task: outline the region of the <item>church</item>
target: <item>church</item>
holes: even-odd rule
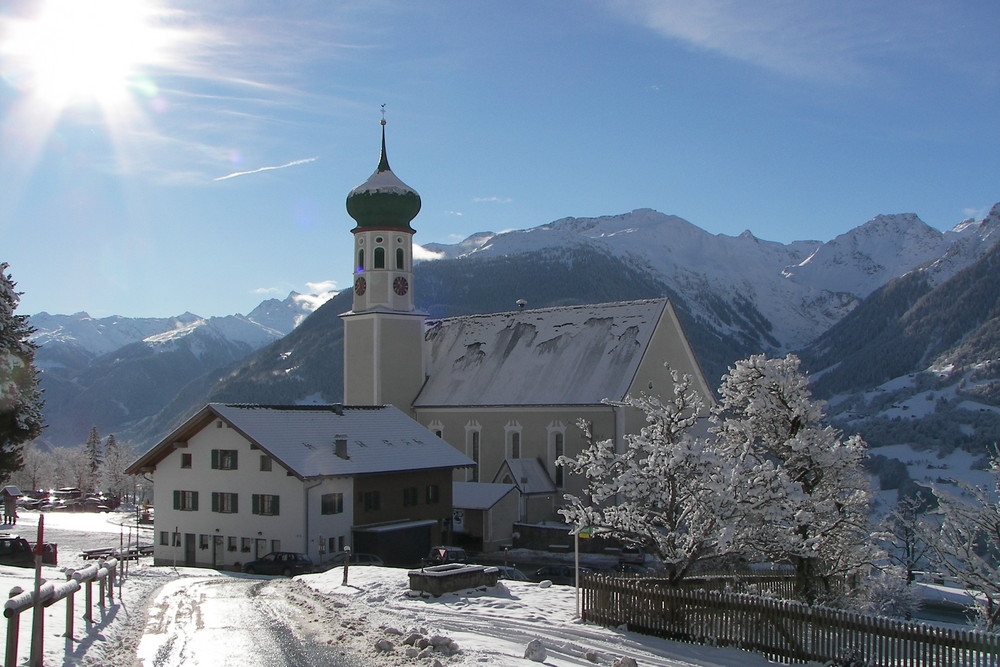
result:
[[[474,465],[454,469],[454,531],[480,541],[485,548],[509,543],[514,530],[506,519],[484,516],[484,498],[506,499],[513,507],[499,514],[522,524],[561,522],[558,512],[564,493],[580,494],[585,484],[554,463],[562,455],[573,456],[588,445],[579,421],[585,421],[597,441],[609,439],[623,447],[623,435],[643,427],[643,414],[614,404],[629,395],[671,393],[670,368],[693,377],[693,387],[710,405],[713,396],[668,298],[536,309],[519,308],[510,312],[431,319],[414,306],[420,286],[413,279],[413,226],[422,204],[418,193],[393,174],[388,162],[383,118],[381,154],[376,171],[347,195],[347,212],[353,219],[353,309],[341,315],[344,323],[344,402],[348,405],[394,405],[470,459]]]

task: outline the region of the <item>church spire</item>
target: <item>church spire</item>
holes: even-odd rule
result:
[[[360,229],[381,229],[414,232],[409,223],[418,213],[421,207],[421,201],[418,193],[400,180],[390,169],[387,157],[385,131],[386,122],[383,116],[381,120],[382,130],[380,159],[376,171],[363,183],[352,190],[348,195],[346,204],[348,213],[357,223],[356,231]],[[384,104],[382,111],[384,117]]]

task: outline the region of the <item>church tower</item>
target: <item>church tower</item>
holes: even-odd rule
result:
[[[353,261],[354,291],[352,311],[340,315],[344,322],[344,403],[356,405],[392,404],[407,414],[425,379],[422,349],[425,314],[414,310],[412,283],[412,237],[415,232],[409,224],[420,210],[421,202],[417,192],[402,182],[390,169],[386,155],[385,124],[383,117],[381,153],[377,169],[368,179],[349,193],[346,204],[348,214],[355,220]]]

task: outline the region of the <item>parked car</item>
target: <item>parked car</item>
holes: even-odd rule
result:
[[[6,533],[0,533],[0,564],[25,567],[32,567],[34,564],[34,555],[32,547],[25,539],[14,534]]]
[[[437,565],[455,563],[468,563],[468,557],[466,552],[463,548],[451,546],[438,546],[430,549],[427,557],[423,559],[425,565]]]
[[[243,565],[242,572],[250,574],[264,574],[289,576],[312,572],[314,567],[310,558],[304,554],[292,552],[272,552],[255,561],[249,562]]]
[[[638,545],[626,545],[622,547],[619,556],[619,563],[621,564],[644,565],[646,556],[643,550]]]
[[[513,567],[505,566],[495,566],[499,573],[498,580],[525,581],[530,581],[527,575],[518,569]]]
[[[352,566],[384,566],[384,560],[376,554],[356,553],[351,552],[349,564]],[[343,566],[346,555],[344,552],[338,552],[332,556],[332,558],[325,562],[324,566],[328,568]]]

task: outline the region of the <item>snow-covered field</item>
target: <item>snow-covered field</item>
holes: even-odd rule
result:
[[[771,664],[761,656],[740,651],[688,645],[583,623],[575,619],[576,602],[574,588],[507,581],[495,587],[428,598],[409,595],[406,569],[357,567],[350,569],[348,585],[342,585],[342,569],[288,579],[275,578],[265,584],[270,595],[284,596],[290,603],[291,624],[297,637],[351,651],[372,665],[433,664],[433,660],[406,658],[403,640],[413,631],[450,638],[460,649],[455,655],[437,657],[444,665],[516,665],[533,663],[524,659],[525,646],[533,639],[540,639],[547,652],[545,666],[606,665],[623,656],[633,657],[640,666],[702,665],[707,666]],[[152,666],[262,664],[254,655],[233,655],[240,650],[223,641],[172,662],[165,645],[171,640],[163,623],[150,623],[150,619],[162,619],[168,598],[212,579],[229,578],[259,580],[264,578],[192,568],[151,567],[147,558],[140,565],[131,564],[117,601],[103,616],[97,611],[92,629],[83,621],[83,593],[76,594],[74,637],[65,639],[66,603],[60,600],[47,609],[45,631],[45,665]],[[84,549],[119,545],[129,514],[100,515],[45,513],[46,540],[59,543],[59,567],[45,566],[43,576],[53,581],[65,580],[65,571],[85,567],[79,553]],[[0,566],[0,586],[30,588],[34,577],[31,569]],[[31,613],[22,614],[18,665],[27,664],[31,632]],[[15,531],[33,542],[39,513],[23,511]],[[184,618],[188,626],[179,630],[191,638],[208,625],[197,609]],[[381,652],[374,647],[381,638],[391,642],[391,651]]]

